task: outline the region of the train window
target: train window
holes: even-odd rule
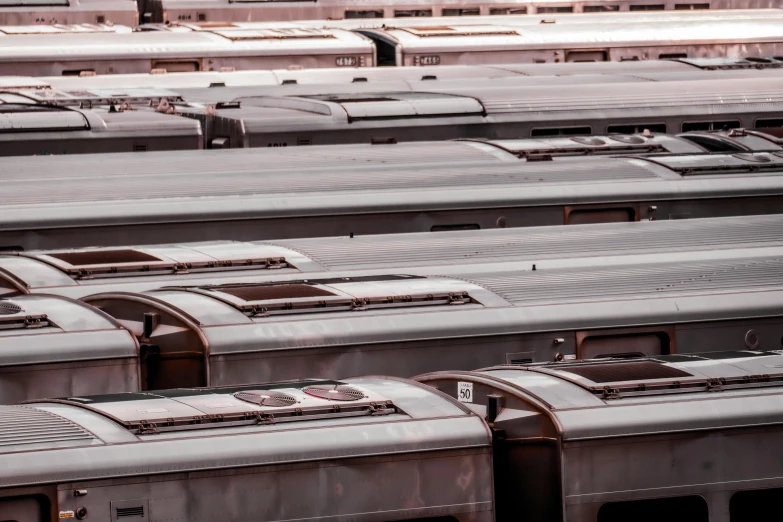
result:
[[[197,17],[198,22],[205,22],[207,19],[206,13],[199,13],[198,12]]]
[[[635,134],[644,132],[646,130],[657,133],[666,133],[667,128],[665,123],[643,123],[641,124],[625,124],[609,125],[607,128],[607,133],[612,134]]]
[[[451,231],[474,230],[479,230],[481,225],[475,224],[453,224],[451,225],[436,225],[431,227],[431,232]]]
[[[606,503],[598,510],[597,522],[659,522],[663,521],[672,522],[708,522],[708,504],[702,496],[689,496]]]
[[[395,10],[394,15],[396,17],[432,17],[432,12],[431,8],[426,10]]]
[[[345,13],[345,19],[353,19],[376,18],[383,18],[383,10],[346,10]]]
[[[592,224],[626,222],[631,222],[636,221],[636,210],[631,207],[623,207],[619,208],[611,207],[606,208],[598,208],[576,209],[570,210],[567,214],[566,221],[566,225]]]
[[[771,489],[740,491],[733,494],[729,502],[730,522],[755,522],[765,520],[770,518],[770,514],[776,512],[780,503],[780,499],[783,494],[783,488]]]
[[[95,69],[77,69],[75,70],[63,70],[61,73],[62,76],[84,76],[95,75]]]
[[[168,73],[177,72],[197,72],[201,70],[200,63],[197,61],[187,61],[189,60],[181,61],[174,60],[170,61],[152,61],[152,69],[160,69],[164,70]]]
[[[629,6],[629,11],[658,11],[665,10],[665,4],[649,4],[647,5],[633,5]]]
[[[695,122],[684,122],[682,125],[682,132],[701,131],[726,130],[741,127],[741,123],[736,120],[731,120],[729,121],[717,121]]]
[[[4,498],[0,499],[0,512],[3,522],[41,522],[49,519],[48,513],[50,506],[48,498],[43,495],[36,495],[34,496]]]
[[[480,8],[464,8],[460,9],[442,9],[442,16],[476,16],[480,15]]]
[[[754,124],[754,128],[764,128],[783,127],[783,119],[757,119]]]
[[[587,13],[598,12],[612,12],[619,11],[619,5],[597,5],[593,6],[583,6],[583,12]]]
[[[147,151],[147,145],[145,144],[137,144],[135,145],[134,146],[134,152],[142,152]]]
[[[702,10],[710,8],[709,3],[688,3],[684,4],[675,4],[675,10]]]
[[[608,60],[607,55],[607,51],[585,50],[581,50],[577,51],[566,51],[566,62],[603,62]]]
[[[630,357],[634,356],[641,357],[647,356],[666,355],[670,353],[670,341],[667,332],[648,332],[646,333],[633,333],[614,335],[596,335],[578,336],[577,355],[579,359],[586,359],[612,357]]]
[[[527,15],[527,7],[521,7],[519,8],[490,8],[490,15]]]
[[[96,19],[96,23],[99,24],[104,24],[105,22],[105,16],[103,15],[98,15]]]
[[[592,130],[590,126],[582,126],[580,127],[571,127],[549,128],[540,128],[532,129],[531,133],[531,137],[542,137],[568,135],[588,135],[592,134]]]
[[[658,59],[662,60],[666,60],[683,59],[688,57],[687,53],[663,53],[658,56]]]
[[[545,6],[547,7],[538,6],[536,12],[540,14],[551,13],[573,13],[573,6]]]

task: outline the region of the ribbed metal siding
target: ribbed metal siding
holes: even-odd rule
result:
[[[768,287],[783,287],[783,258],[760,258],[755,260],[691,263],[682,265],[666,263],[627,267],[616,266],[598,269],[583,270],[575,269],[539,271],[500,274],[492,276],[464,276],[466,280],[482,286],[496,293],[516,305],[555,301],[559,302],[641,297],[655,295],[687,294],[693,292],[711,292]]]
[[[578,183],[623,180],[650,180],[659,179],[653,172],[622,159],[604,161],[598,160],[582,163],[521,164],[501,167],[490,164],[483,166],[443,168],[430,167],[395,170],[334,169],[315,171],[295,171],[293,166],[279,166],[286,171],[273,174],[264,173],[262,169],[251,172],[218,172],[213,164],[197,164],[200,154],[193,154],[194,162],[188,175],[171,174],[165,166],[160,166],[155,175],[111,176],[114,161],[107,157],[105,163],[106,173],[105,177],[79,180],[67,179],[46,181],[46,191],[30,180],[1,183],[2,205],[160,199],[166,198],[215,197],[282,194],[298,193],[302,194],[364,191],[368,192],[471,188],[526,184]],[[133,162],[143,171],[144,157]]]
[[[607,255],[691,251],[703,248],[736,247],[740,245],[756,246],[780,244],[783,237],[783,220],[778,216],[752,216],[725,219],[661,221],[651,223],[616,224],[579,227],[516,228],[439,234],[420,234],[400,236],[374,235],[349,238],[335,238],[280,241],[275,244],[298,251],[331,270],[345,270],[358,267],[373,268],[392,266],[419,266],[449,264],[466,264],[490,261],[512,261],[522,259],[554,259],[574,257],[586,257],[603,253]]]
[[[82,440],[86,443],[96,440],[94,436],[84,429],[68,420],[55,414],[24,406],[0,406],[0,452],[3,447],[31,444],[43,444]]]

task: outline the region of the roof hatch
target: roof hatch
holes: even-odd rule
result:
[[[319,313],[424,307],[449,306],[475,302],[466,291],[455,291],[451,288],[438,291],[438,282],[423,277],[402,275],[392,276],[385,275],[350,278],[293,281],[282,283],[236,284],[193,287],[166,287],[161,290],[182,290],[205,295],[231,305],[250,317],[258,318],[270,316],[310,313]],[[412,293],[411,280],[424,280],[426,290],[419,293]]]
[[[521,34],[517,31],[512,29],[505,29],[490,25],[454,25],[450,26],[430,26],[408,27],[388,27],[387,30],[400,30],[422,38],[431,37],[458,37],[481,36],[510,36],[508,35],[518,36]]]
[[[0,330],[9,330],[30,329],[55,327],[48,319],[46,314],[37,314],[33,315],[25,314],[25,310],[22,307],[11,301],[0,299]]]
[[[234,41],[253,40],[287,40],[310,39],[332,39],[336,38],[334,34],[325,30],[305,28],[277,29],[210,29],[203,30]]]
[[[648,157],[644,160],[664,166],[684,176],[721,174],[726,173],[752,173],[768,171],[777,171],[783,169],[783,153],[773,152],[771,153],[748,153],[676,156],[664,156]]]
[[[64,400],[72,404],[87,406],[111,418],[135,434],[152,435],[165,432],[291,422],[351,417],[387,415],[401,412],[392,402],[374,392],[338,381],[307,380],[295,382],[216,388],[179,389],[151,392],[85,397],[72,397]]]
[[[81,113],[63,108],[40,104],[6,103],[0,103],[0,133],[56,131],[70,131],[91,130],[88,121]]]
[[[521,158],[527,158],[546,155],[557,156],[601,155],[627,153],[658,153],[668,151],[663,145],[650,138],[636,135],[618,135],[619,136],[565,137],[560,137],[540,139],[508,140],[478,140],[472,139],[456,140],[486,143],[502,149]]]
[[[365,93],[330,95],[302,96],[305,98],[336,103],[340,105],[347,115],[349,122],[356,121],[432,117],[441,117],[475,115],[481,115],[485,112],[482,104],[476,99],[465,96],[434,93],[402,92],[404,93]]]
[[[197,272],[295,268],[286,261],[285,257],[264,257],[264,247],[245,244],[230,244],[221,248],[220,245],[195,246],[191,249],[180,247],[152,247],[143,250],[135,249],[110,249],[78,250],[74,251],[19,254],[26,257],[30,257],[54,266],[78,280],[124,276],[149,276],[165,274],[183,274]]]

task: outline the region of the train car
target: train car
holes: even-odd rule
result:
[[[131,330],[139,341],[142,389],[158,389],[173,386],[231,385],[275,377],[284,379],[311,374],[333,377],[341,374],[383,371],[388,375],[407,376],[448,367],[461,370],[498,364],[612,357],[650,356],[718,350],[779,348],[783,330],[780,254],[755,256],[684,261],[576,266],[533,271],[533,264],[483,271],[480,266],[467,266],[443,276],[436,267],[427,275],[392,273],[353,277],[348,273],[271,282],[172,286],[141,293],[106,292],[82,298]]]
[[[51,295],[17,296],[12,300],[0,299],[0,386],[0,405],[39,397],[105,392],[110,393],[139,389],[140,384],[138,357],[140,347],[132,334],[109,316],[78,301]],[[1,508],[0,513],[7,515]]]
[[[0,28],[0,75],[40,76],[61,75],[67,76],[164,72],[219,71],[224,68],[237,70],[336,67],[373,67],[375,48],[373,42],[360,34],[340,29],[262,29],[226,31],[220,27],[207,27],[196,30],[161,32],[129,32],[128,28],[113,27],[114,31],[102,30],[91,31],[85,30],[74,31],[73,25],[52,31],[52,26],[31,26],[21,33],[18,29]]]
[[[219,240],[253,240],[368,234],[692,218],[779,213],[783,199],[783,158],[774,153],[700,154],[556,159],[552,161],[529,161],[489,144],[472,142],[432,142],[411,144],[253,149],[241,151],[179,151],[133,154],[133,160],[122,154],[6,158],[0,185],[0,245],[5,251]]]
[[[137,2],[133,0],[35,0],[31,1],[15,0],[4,0],[0,5],[0,26],[26,26],[43,24],[50,25],[93,24],[115,24],[134,27],[139,21]]]
[[[88,109],[66,106],[75,101],[73,96],[65,98],[46,98],[47,103],[41,103],[40,99],[17,93],[0,94],[0,156],[75,154],[106,152],[128,152],[202,149],[204,141],[200,123],[173,115],[134,109],[127,101],[113,105]],[[82,98],[81,105],[86,104]]]
[[[3,478],[0,488],[0,513],[17,522],[43,522],[53,520],[193,520],[218,518],[226,522],[334,519],[362,522],[409,521],[432,522],[490,522],[494,520],[491,461],[491,435],[483,420],[451,398],[418,383],[385,377],[365,377],[335,381],[314,379],[235,387],[69,397],[0,408],[2,441],[0,456]]]
[[[181,111],[184,116],[199,119],[203,125],[207,148],[277,147],[471,138],[510,139],[516,138],[640,133],[646,130],[656,133],[672,133],[740,128],[774,128],[783,125],[783,99],[777,91],[779,71],[754,71],[774,75],[752,79],[712,79],[653,82],[619,78],[616,84],[605,79],[585,80],[576,86],[571,76],[542,81],[538,86],[524,86],[533,79],[505,79],[456,82],[408,82],[414,88],[409,91],[392,91],[362,84],[354,88],[337,88],[333,94],[320,89],[320,94],[312,94],[315,86],[283,86],[278,96],[244,96],[207,108],[186,108]]]
[[[774,511],[783,488],[781,460],[769,457],[776,452],[783,419],[780,385],[783,377],[779,371],[783,358],[777,352],[735,351],[666,356],[630,361],[605,360],[512,367],[498,367],[469,372],[442,372],[421,376],[416,379],[456,398],[487,421],[493,432],[493,465],[497,521],[526,520],[546,521],[603,522],[670,520],[677,522],[743,522],[763,519],[766,513]]]
[[[574,20],[574,16],[566,22],[598,23],[611,20],[600,13],[614,15],[629,11],[636,15],[660,11],[695,12],[702,17],[704,11],[712,9],[743,9],[776,8],[780,6],[773,0],[705,0],[701,1],[673,0],[509,0],[447,0],[439,2],[426,2],[409,0],[405,2],[376,2],[369,4],[353,0],[286,1],[262,2],[255,0],[234,1],[216,0],[197,2],[190,0],[146,0],[142,6],[145,21],[160,22],[225,22],[313,20],[348,20],[377,21],[381,19],[436,17],[466,17],[470,19],[478,16],[531,15],[557,16],[558,21],[568,18],[567,13],[589,13],[590,20]]]
[[[637,261],[652,262],[659,258],[687,262],[705,258],[714,259],[739,257],[750,251],[773,254],[783,247],[783,224],[777,215],[593,225],[588,231],[583,227],[546,227],[442,232],[438,233],[396,234],[248,242],[219,241],[200,243],[72,249],[68,250],[19,252],[0,255],[0,295],[8,296],[45,293],[78,298],[109,291],[142,292],[165,286],[266,283],[300,277],[336,277],[347,272],[353,277],[397,272],[417,275],[436,272],[447,275],[471,265],[487,270],[507,269],[509,263],[537,266],[538,270],[568,266],[627,264]]]

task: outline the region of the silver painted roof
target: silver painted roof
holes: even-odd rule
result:
[[[455,402],[413,382],[381,377],[366,377],[342,381],[373,396],[382,397],[392,402],[399,410],[397,414],[361,417],[361,430],[355,427],[359,419],[338,415],[317,420],[303,419],[292,423],[244,425],[222,428],[213,423],[194,430],[146,435],[137,434],[99,411],[111,411],[115,417],[122,417],[123,402],[112,403],[112,396],[99,397],[100,408],[93,399],[67,401],[63,403],[34,403],[25,407],[36,415],[51,414],[45,427],[58,429],[65,424],[91,432],[94,436],[67,448],[58,448],[55,441],[44,441],[46,451],[38,445],[27,446],[38,451],[27,452],[24,445],[14,447],[17,453],[0,452],[0,465],[4,470],[0,486],[31,484],[162,473],[225,467],[262,465],[340,457],[356,457],[383,454],[393,455],[456,448],[487,448],[490,444],[490,436],[483,422]],[[235,398],[219,390],[199,389],[190,398],[187,392],[175,390],[177,399],[147,397],[145,402],[153,406],[150,410],[173,409],[186,416],[192,411],[194,416],[211,401],[215,404],[237,403]],[[40,428],[31,425],[24,434],[32,438]],[[283,390],[298,387],[295,383],[280,383]],[[258,411],[250,404],[246,404],[248,412]],[[186,404],[203,404],[195,408]],[[117,400],[126,398],[119,394]]]
[[[76,298],[107,291],[143,291],[165,286],[264,282],[302,277],[326,277],[328,273],[351,272],[355,275],[386,273],[432,273],[436,270],[445,275],[481,264],[486,270],[501,270],[510,263],[536,265],[540,269],[596,264],[625,264],[636,260],[650,262],[656,259],[687,261],[706,257],[726,259],[747,256],[750,249],[772,255],[783,247],[783,223],[778,216],[744,216],[738,217],[601,224],[584,227],[560,226],[409,234],[394,234],[267,241],[249,243],[225,241],[163,245],[30,252],[0,256],[0,286],[7,293],[51,293]],[[128,250],[159,257],[158,268],[148,260],[143,262],[84,264],[71,265],[51,256],[64,253],[99,253]]]

